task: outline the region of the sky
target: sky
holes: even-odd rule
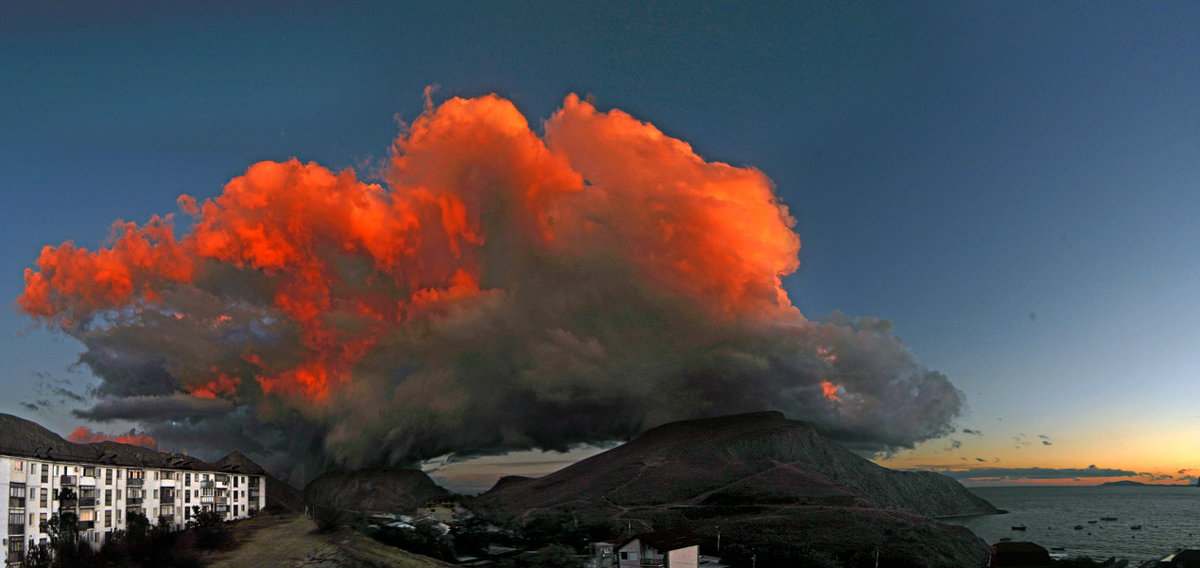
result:
[[[91,250],[104,246],[114,220],[145,224],[155,215],[176,214],[177,237],[192,223],[176,200],[184,193],[203,203],[262,160],[314,162],[335,172],[352,167],[360,180],[399,183],[390,152],[397,138],[447,100],[497,94],[524,117],[533,136],[552,139],[550,122],[574,95],[601,114],[616,109],[686,143],[703,159],[765,174],[799,237],[798,267],[782,276],[781,288],[805,319],[862,334],[862,327],[835,323],[860,317],[890,320],[888,355],[943,375],[964,397],[931,427],[889,440],[886,430],[910,425],[889,416],[880,433],[849,422],[847,440],[891,445],[874,457],[882,466],[944,470],[968,484],[1089,483],[1118,479],[1177,483],[1200,475],[1200,334],[1193,322],[1200,316],[1200,189],[1200,35],[1200,7],[1189,4],[971,2],[883,4],[787,3],[781,6],[678,2],[581,4],[505,3],[225,3],[189,7],[140,2],[48,8],[20,0],[5,4],[0,22],[0,227],[0,362],[0,411],[35,420],[65,436],[77,429],[141,437],[152,424],[85,413],[119,392],[79,356],[104,351],[100,336],[63,331],[25,313],[17,302],[42,248],[68,241]],[[571,454],[526,452],[486,463],[436,460],[430,471],[464,487],[498,473],[550,471],[584,454],[581,437],[547,440],[545,432],[525,429],[515,443],[577,448]],[[479,450],[476,438],[428,447]],[[319,413],[301,404],[298,420],[308,427]],[[348,446],[338,459],[362,459]]]

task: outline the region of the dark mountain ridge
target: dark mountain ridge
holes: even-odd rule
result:
[[[712,537],[717,524],[727,541],[779,554],[778,566],[802,561],[802,554],[827,554],[845,560],[878,548],[887,565],[940,567],[983,565],[988,546],[964,528],[941,524],[928,517],[994,513],[998,510],[951,478],[936,473],[893,471],[875,464],[820,436],[810,424],[788,419],[776,411],[670,423],[647,431],[628,443],[540,478],[506,478],[469,505],[478,513],[495,519],[519,522],[541,516],[596,519],[649,529],[683,526]]]
[[[414,511],[432,499],[449,496],[449,491],[437,485],[424,471],[412,469],[386,468],[369,468],[352,471],[329,471],[316,478],[305,487],[303,497],[306,504],[335,511],[339,518],[372,512],[385,512]]]
[[[651,429],[628,443],[540,478],[505,477],[476,501],[484,507],[505,503],[502,509],[621,507],[683,503],[695,505],[735,502],[852,505],[881,508],[908,509],[928,517],[997,513],[991,504],[973,494],[952,478],[937,473],[896,471],[881,467],[821,437],[809,423],[786,419],[781,412],[756,413],[677,422]]]

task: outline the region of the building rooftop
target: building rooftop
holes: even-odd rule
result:
[[[682,528],[674,528],[653,532],[641,533],[623,541],[617,548],[623,547],[630,542],[636,539],[661,552],[680,549],[699,544],[701,540],[700,536],[690,530]]]
[[[264,470],[250,459],[236,451],[212,464],[188,455],[161,452],[139,446],[111,441],[82,444],[70,442],[38,424],[9,414],[0,413],[0,455],[16,456],[49,461],[66,461],[104,465],[116,465],[129,467],[207,471],[219,471],[257,475],[263,474]]]

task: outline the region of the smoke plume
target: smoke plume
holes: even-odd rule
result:
[[[69,242],[44,248],[34,267],[26,270],[22,310],[84,343],[83,361],[100,380],[97,404],[76,414],[91,421],[133,420],[172,448],[235,443],[270,463],[316,469],[414,461],[451,452],[485,452],[619,439],[666,421],[763,409],[782,410],[861,450],[890,450],[947,434],[964,398],[945,376],[919,366],[886,320],[835,315],[823,323],[806,319],[791,303],[780,280],[797,269],[800,245],[789,210],[776,199],[771,181],[759,170],[704,161],[688,145],[620,111],[601,112],[572,94],[537,135],[511,103],[495,95],[431,105],[396,141],[380,184],[297,160],[258,163],[227,184],[220,196],[200,202],[185,194],[177,200],[190,228],[177,237],[174,216],[155,217],[143,225],[118,221],[106,246],[92,252]]]

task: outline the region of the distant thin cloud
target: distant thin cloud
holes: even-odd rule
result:
[[[959,480],[999,480],[1004,481],[1070,479],[1125,477],[1142,477],[1154,481],[1170,479],[1170,476],[1113,468],[1100,468],[1093,465],[1086,468],[1042,468],[1038,467],[1022,468],[1007,468],[987,467],[962,470],[957,470],[946,468],[936,468],[939,472]]]
[[[983,435],[981,431],[968,428],[965,428],[961,431],[965,434],[980,436],[982,436]]]

